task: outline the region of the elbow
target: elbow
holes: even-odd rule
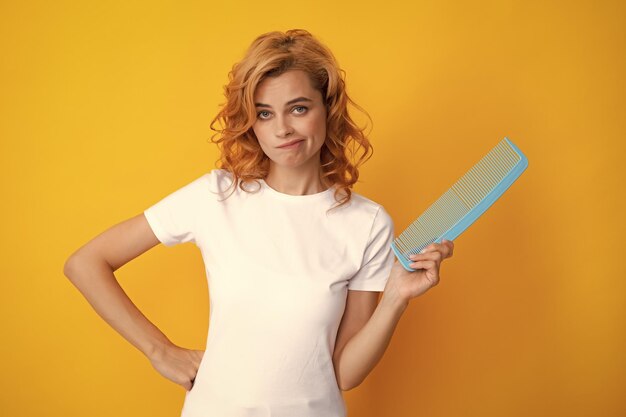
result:
[[[75,274],[77,261],[76,257],[72,254],[65,262],[63,268],[63,273],[70,281]]]
[[[362,382],[362,380],[357,380],[354,378],[347,378],[340,373],[337,373],[337,380],[338,386],[341,391],[348,391],[353,389],[359,386]]]
[[[67,258],[64,264],[63,269],[63,274],[68,278],[70,278],[72,274],[72,269],[73,271],[75,260],[74,262],[73,256],[69,256],[71,257]]]
[[[341,391],[349,391],[359,386],[361,382],[353,381],[346,381],[340,380],[338,385]]]
[[[81,258],[82,248],[79,248],[70,253],[70,254],[66,259],[63,268],[63,274],[71,280],[75,275],[78,268],[78,264]]]
[[[348,391],[353,389],[359,386],[363,381],[363,379],[353,377],[351,378],[346,376],[342,371],[340,365],[340,353],[342,352],[337,351],[333,357],[333,364],[335,372],[338,388],[342,391]]]

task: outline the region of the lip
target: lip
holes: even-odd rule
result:
[[[304,139],[295,139],[297,140],[293,140],[282,145],[278,146],[278,148],[281,148],[294,147],[292,146],[300,142],[304,141]]]

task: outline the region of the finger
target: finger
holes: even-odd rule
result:
[[[434,252],[429,252],[421,254],[414,254],[409,257],[410,260],[416,260],[414,261],[423,260],[430,260],[438,262],[440,262],[444,257],[440,251],[432,251]]]
[[[443,259],[449,256],[449,248],[446,244],[438,243],[433,243],[424,248],[425,249],[420,252],[420,254],[429,253],[441,253]]]
[[[420,253],[421,254],[433,251],[436,247],[434,243],[432,243],[428,245],[421,250]]]
[[[435,268],[436,264],[434,261],[426,260],[424,261],[417,261],[410,264],[409,266],[414,269],[430,269]]]
[[[445,239],[444,239],[443,238],[442,243],[445,243],[450,249],[454,249],[454,241]]]
[[[453,242],[445,239],[443,239],[442,242],[441,246],[444,256],[444,258],[448,258],[452,256],[454,250],[454,246]]]
[[[444,259],[452,256],[453,252],[454,246],[453,242],[443,238],[442,243],[432,243],[426,246],[419,254],[429,253],[437,251],[442,253]]]

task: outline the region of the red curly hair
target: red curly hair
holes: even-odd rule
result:
[[[364,133],[365,128],[359,128],[349,116],[347,108],[348,103],[365,113],[371,122],[369,114],[348,97],[345,85],[345,71],[341,69],[331,51],[306,30],[292,29],[285,32],[274,31],[260,35],[253,41],[242,60],[234,65],[229,73],[229,82],[224,87],[226,102],[211,123],[210,127],[215,133],[210,140],[217,144],[221,152],[217,166],[230,172],[234,178],[232,185],[238,184],[246,192],[245,184],[260,179],[265,179],[269,172],[269,159],[262,150],[252,128],[257,117],[253,98],[257,85],[267,77],[280,75],[289,70],[302,70],[308,74],[314,88],[321,92],[327,115],[326,138],[320,152],[321,180],[336,186],[335,199],[339,206],[346,204],[351,198],[351,187],[357,182],[359,175],[358,167],[372,156],[373,148]],[[214,128],[215,122],[219,122],[223,129]],[[212,139],[219,134],[218,140]]]

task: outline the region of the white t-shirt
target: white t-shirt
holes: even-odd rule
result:
[[[166,246],[192,241],[200,249],[206,270],[210,300],[210,320],[205,352],[192,389],[186,393],[181,417],[250,417],[255,416],[290,417],[342,417],[346,415],[345,403],[336,381],[332,359],[337,331],[343,314],[348,290],[383,291],[394,260],[390,246],[394,236],[393,221],[382,206],[354,192],[349,205],[326,212],[335,203],[333,187],[316,194],[297,196],[277,192],[260,179],[261,187],[253,183],[247,189],[259,192],[249,193],[236,187],[235,192],[227,198],[232,177],[227,170],[214,169],[170,194],[143,212],[158,239]]]

